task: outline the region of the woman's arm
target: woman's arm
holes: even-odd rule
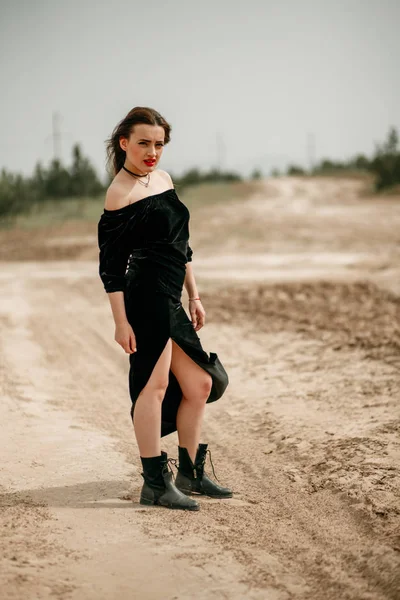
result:
[[[137,351],[136,342],[136,338],[132,328],[127,318],[126,314],[124,296],[124,292],[119,291],[108,293],[108,295],[115,323],[115,341],[124,349],[126,353],[131,354]]]
[[[187,255],[186,272],[184,281],[184,285],[190,298],[198,298],[198,292],[192,266],[192,258],[193,252],[189,244],[187,246]],[[205,316],[206,314],[200,300],[191,300],[189,303],[189,310],[195,331],[197,331],[205,324]],[[166,171],[159,170],[159,172],[166,180],[171,187],[174,187],[172,179]]]
[[[121,325],[128,323],[125,306],[124,293],[125,292],[119,291],[107,293],[109,299],[114,320],[116,326]]]
[[[114,214],[102,214],[98,224],[99,266],[99,274],[109,299],[116,328],[115,333],[115,339],[128,354],[136,351],[136,340],[131,326],[128,321],[125,306],[125,294],[126,284],[125,273],[130,251],[129,234],[125,217]],[[105,203],[111,211],[119,208],[114,203],[110,203],[109,197]]]
[[[189,298],[198,298],[198,292],[196,283],[193,271],[192,262],[188,262],[186,265],[186,273],[184,281],[184,285],[188,294]]]
[[[200,299],[196,300],[189,300],[189,310],[193,326],[196,332],[197,331],[202,328],[205,323],[205,318],[206,314]],[[192,262],[191,261],[186,264],[186,273],[184,283],[186,289],[190,298],[198,298],[198,292],[192,266]]]

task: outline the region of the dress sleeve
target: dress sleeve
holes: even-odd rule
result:
[[[187,252],[186,254],[187,258],[187,262],[191,262],[192,260],[193,251],[192,250],[189,244],[187,246]]]
[[[102,213],[98,225],[99,266],[99,275],[103,283],[104,288],[107,293],[119,291],[124,291],[126,283],[125,274],[130,251],[128,236],[128,220],[123,216],[116,215],[110,216]]]

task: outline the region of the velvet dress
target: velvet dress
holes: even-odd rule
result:
[[[106,292],[123,291],[127,318],[136,337],[137,351],[129,355],[129,392],[132,403],[130,415],[132,419],[137,398],[149,379],[158,359],[170,338],[176,342],[193,361],[211,375],[212,387],[207,403],[220,399],[228,384],[228,376],[216,353],[206,353],[194,328],[181,303],[181,298],[186,270],[186,263],[192,260],[192,250],[189,245],[189,210],[179,199],[174,187],[163,192],[151,195],[116,210],[104,209],[98,224],[99,264],[99,274]],[[170,368],[168,385],[162,405],[161,437],[176,431],[176,416],[182,397],[182,390]]]

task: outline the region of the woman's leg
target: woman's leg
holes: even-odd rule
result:
[[[161,409],[162,403],[168,384],[172,353],[172,341],[170,337],[157,362],[147,383],[137,398],[133,414],[133,421],[135,433],[141,457],[154,457],[161,455],[161,443],[160,439],[161,425]]]
[[[177,414],[177,426],[179,442],[179,446],[186,448],[193,462],[195,461],[196,454],[200,438],[205,405],[211,391],[212,383],[212,377],[198,365],[183,351],[181,347],[172,340],[172,346],[171,369],[177,379],[182,390],[183,396]]]

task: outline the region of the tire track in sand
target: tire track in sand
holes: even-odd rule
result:
[[[279,336],[250,335],[245,320],[234,325],[209,323],[200,334],[206,350],[217,350],[230,372],[231,383],[226,396],[207,410],[205,433],[217,457],[217,473],[221,479],[232,484],[236,492],[234,500],[225,502],[202,499],[202,509],[195,519],[169,511],[145,509],[134,524],[155,547],[167,540],[180,560],[187,561],[193,567],[200,568],[213,583],[220,576],[220,597],[234,598],[239,585],[246,590],[246,597],[320,599],[322,591],[325,598],[364,599],[377,600],[397,597],[399,589],[399,555],[376,530],[364,510],[338,487],[315,489],[308,470],[330,439],[328,428],[359,427],[345,404],[338,405],[334,392],[328,403],[321,387],[309,390],[311,395],[297,393],[305,370],[298,367],[299,359],[316,362],[316,346],[303,336],[284,332]],[[52,402],[73,412],[83,427],[87,425],[112,436],[115,448],[125,454],[133,470],[131,489],[120,490],[137,499],[141,482],[137,467],[138,458],[128,417],[129,401],[127,390],[127,356],[112,349],[113,327],[107,299],[101,300],[98,283],[87,281],[82,285],[68,285],[58,279],[40,286],[27,282],[26,296],[32,308],[29,330],[45,352],[48,370],[59,374],[58,398]],[[323,364],[325,385],[333,388],[347,363],[366,369],[362,356],[355,351],[342,355],[336,364],[329,355]],[[54,308],[41,291],[51,286],[54,297],[69,299],[65,305],[58,303],[55,317]],[[173,437],[164,446],[171,455],[177,455]],[[377,419],[386,419],[386,409],[377,407],[374,414]],[[387,365],[372,364],[385,380]],[[300,401],[303,409],[293,416],[294,408]],[[223,580],[228,570],[231,575],[231,581]]]

